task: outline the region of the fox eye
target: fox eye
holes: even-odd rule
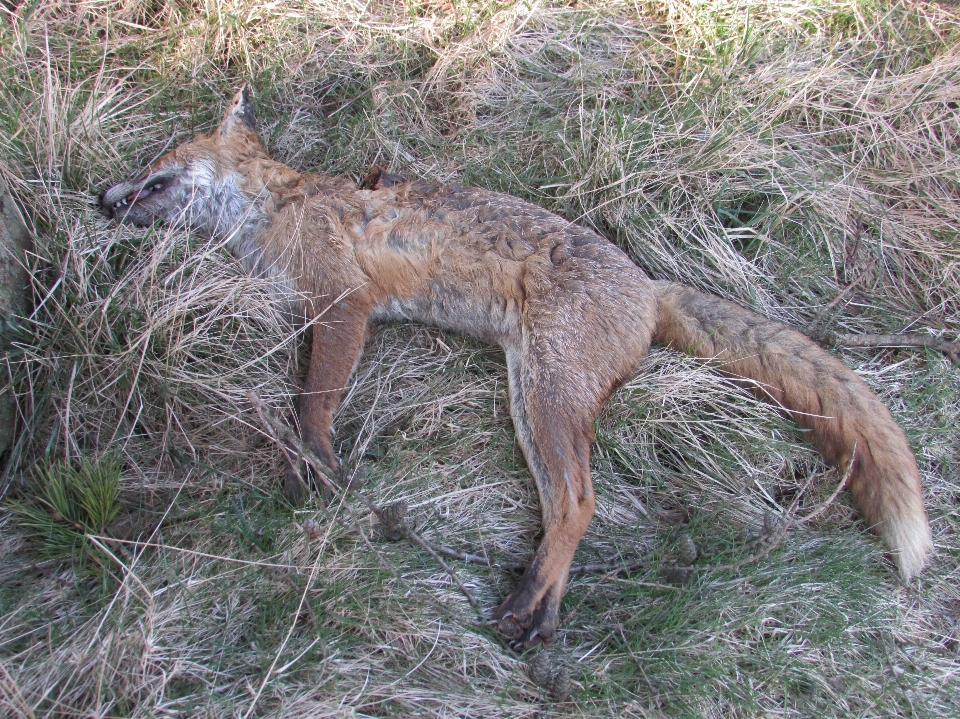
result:
[[[164,189],[164,185],[162,182],[158,182],[151,186],[150,190],[154,192],[156,192],[160,191]]]

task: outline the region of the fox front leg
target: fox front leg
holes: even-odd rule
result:
[[[347,298],[335,304],[314,323],[310,362],[303,391],[299,399],[299,416],[302,439],[324,465],[333,473],[339,472],[339,462],[334,451],[331,439],[332,420],[347,384],[359,358],[366,338],[369,309],[359,299]],[[299,468],[288,461],[284,490],[291,502],[302,501],[305,492]]]

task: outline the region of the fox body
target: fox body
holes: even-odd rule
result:
[[[871,389],[846,366],[800,334],[724,300],[673,283],[652,281],[618,247],[595,233],[522,200],[482,189],[369,177],[362,189],[345,179],[300,173],[268,157],[257,137],[253,111],[245,88],[235,96],[218,130],[166,153],[137,178],[108,189],[100,199],[107,214],[131,223],[176,222],[227,240],[226,245],[248,272],[271,280],[292,314],[314,324],[311,359],[299,408],[302,437],[331,469],[339,466],[329,437],[332,417],[360,354],[371,322],[414,319],[501,344],[506,354],[512,417],[518,441],[540,492],[544,537],[515,591],[501,604],[495,619],[512,640],[526,646],[553,637],[574,551],[596,508],[588,465],[595,418],[611,392],[634,373],[653,342],[721,362],[724,372],[749,379],[807,430],[824,456],[839,467],[853,466],[848,486],[867,523],[885,540],[905,580],[921,570],[932,546],[915,459],[903,432]],[[296,498],[302,491],[298,470],[288,470],[285,490]]]

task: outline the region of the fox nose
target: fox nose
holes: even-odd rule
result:
[[[104,191],[99,194],[98,199],[98,203],[101,210],[107,217],[112,218],[115,216],[114,210],[106,201],[106,191]]]

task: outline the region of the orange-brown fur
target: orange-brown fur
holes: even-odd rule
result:
[[[303,300],[290,301],[290,314],[309,322],[324,314],[313,329],[312,354],[300,408],[303,437],[328,466],[338,467],[329,434],[332,417],[360,353],[371,322],[403,318],[427,322],[499,343],[506,352],[512,414],[518,440],[539,489],[545,536],[517,589],[502,603],[497,615],[500,628],[523,645],[552,638],[573,554],[595,511],[589,460],[595,417],[612,390],[634,372],[653,341],[715,361],[725,373],[753,380],[758,391],[784,407],[806,429],[827,459],[843,468],[853,462],[850,490],[866,521],[886,540],[905,579],[920,571],[932,546],[915,461],[904,435],[882,403],[854,373],[802,335],[723,300],[675,284],[651,281],[622,251],[593,232],[514,197],[475,188],[439,186],[373,173],[361,189],[344,179],[303,174],[270,159],[260,145],[245,90],[236,96],[219,130],[169,152],[140,177],[107,190],[101,202],[110,214],[132,222],[176,221],[228,238],[227,245],[249,271],[274,280],[279,295],[294,289]],[[298,470],[289,469],[286,490],[294,496],[302,491]]]

